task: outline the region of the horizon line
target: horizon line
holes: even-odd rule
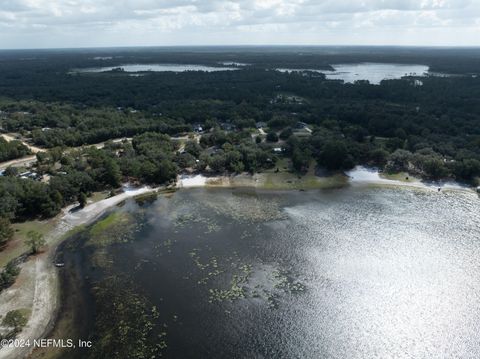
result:
[[[122,49],[145,48],[175,48],[179,49],[184,48],[261,48],[276,48],[333,48],[383,48],[418,48],[441,49],[480,49],[480,45],[404,45],[382,44],[326,44],[241,44],[230,45],[220,44],[211,44],[193,45],[184,44],[180,45],[119,45],[97,46],[62,47],[38,47],[0,48],[0,51],[16,51],[49,50],[84,50],[107,49]]]

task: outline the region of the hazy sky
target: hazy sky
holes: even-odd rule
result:
[[[380,45],[447,45],[480,46],[480,0],[267,0],[39,0],[0,0],[0,48],[78,47],[101,46],[166,45],[313,44]]]

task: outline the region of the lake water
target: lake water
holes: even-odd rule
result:
[[[399,79],[405,76],[424,76],[428,73],[429,67],[424,65],[398,64],[374,63],[360,63],[358,64],[336,64],[331,66],[336,70],[334,71],[301,69],[277,69],[282,72],[305,71],[310,71],[324,73],[327,79],[336,80],[342,80],[346,83],[353,83],[359,80],[367,80],[372,84],[380,84],[381,80],[394,79]]]
[[[175,72],[198,71],[210,72],[223,71],[229,71],[238,70],[238,67],[219,67],[199,65],[191,64],[193,65],[173,64],[126,64],[122,65],[108,67],[88,68],[74,70],[74,72],[89,72],[93,73],[102,72],[106,72],[111,71],[118,68],[122,68],[126,72]]]
[[[135,219],[139,225],[133,233],[133,241],[113,245],[101,250],[111,263],[110,272],[130,278],[140,293],[159,309],[157,323],[167,344],[162,354],[168,358],[478,358],[480,353],[480,204],[478,196],[472,192],[447,190],[440,192],[411,188],[386,188],[357,185],[335,190],[304,192],[259,192],[247,190],[184,190],[141,207],[132,201],[115,211],[128,214],[143,214]],[[71,250],[70,256],[81,256],[84,268],[90,266],[96,254],[76,248]],[[120,324],[109,318],[111,327]],[[83,317],[92,317],[93,313],[83,313]],[[102,278],[98,271],[92,277]]]

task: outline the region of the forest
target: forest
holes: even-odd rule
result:
[[[47,181],[19,177],[15,168],[8,168],[0,178],[1,245],[10,235],[9,222],[38,217],[51,217],[67,204],[84,201],[91,192],[106,189],[114,190],[126,180],[142,183],[163,184],[174,181],[178,173],[189,171],[220,173],[258,172],[275,166],[279,156],[291,159],[292,170],[302,176],[313,161],[320,167],[332,172],[347,170],[358,164],[374,166],[391,173],[406,171],[430,180],[451,179],[477,186],[480,167],[480,49],[361,48],[309,48],[246,48],[174,48],[14,51],[0,51],[0,128],[3,133],[15,134],[30,143],[49,150],[37,155],[36,174]],[[384,62],[428,65],[431,72],[449,74],[444,76],[406,77],[396,80],[384,80],[378,86],[362,80],[351,84],[326,79],[325,75],[314,71],[284,73],[274,70],[278,67],[330,70],[333,63]],[[83,73],[72,70],[102,66],[119,66],[126,63],[198,64],[221,67],[230,62],[239,68],[234,71],[143,72],[135,75],[122,71]],[[0,139],[0,162],[25,156],[30,151],[20,142]],[[80,146],[105,142],[102,148]],[[182,147],[175,138],[188,138]]]

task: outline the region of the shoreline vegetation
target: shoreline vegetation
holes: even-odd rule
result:
[[[138,198],[139,201],[148,200],[150,195],[167,194],[178,190],[194,188],[254,188],[260,190],[308,190],[338,188],[350,185],[396,186],[438,191],[438,188],[450,190],[471,190],[470,188],[454,183],[424,183],[417,179],[401,173],[396,175],[384,175],[374,170],[363,167],[358,167],[343,175],[339,174],[319,176],[312,172],[300,177],[288,172],[281,173],[267,172],[253,175],[245,174],[230,176],[183,175],[178,177],[176,186],[154,188],[145,186],[136,188],[124,184],[124,192],[108,198],[98,195],[93,197],[94,201],[81,209],[75,209],[73,205],[64,208],[58,216],[47,221],[22,223],[25,228],[30,224],[37,227],[41,224],[47,240],[46,249],[41,253],[26,259],[20,266],[21,271],[15,283],[9,288],[0,293],[0,309],[2,313],[25,308],[31,310],[26,327],[16,335],[18,339],[38,338],[45,337],[54,328],[60,293],[58,272],[55,266],[55,253],[58,246],[66,239],[95,221],[109,209],[130,198]],[[28,349],[20,351],[9,348],[2,348],[0,354],[4,358],[17,358],[28,353]],[[7,248],[0,255],[1,262],[15,250]],[[29,295],[33,298],[28,300]]]

